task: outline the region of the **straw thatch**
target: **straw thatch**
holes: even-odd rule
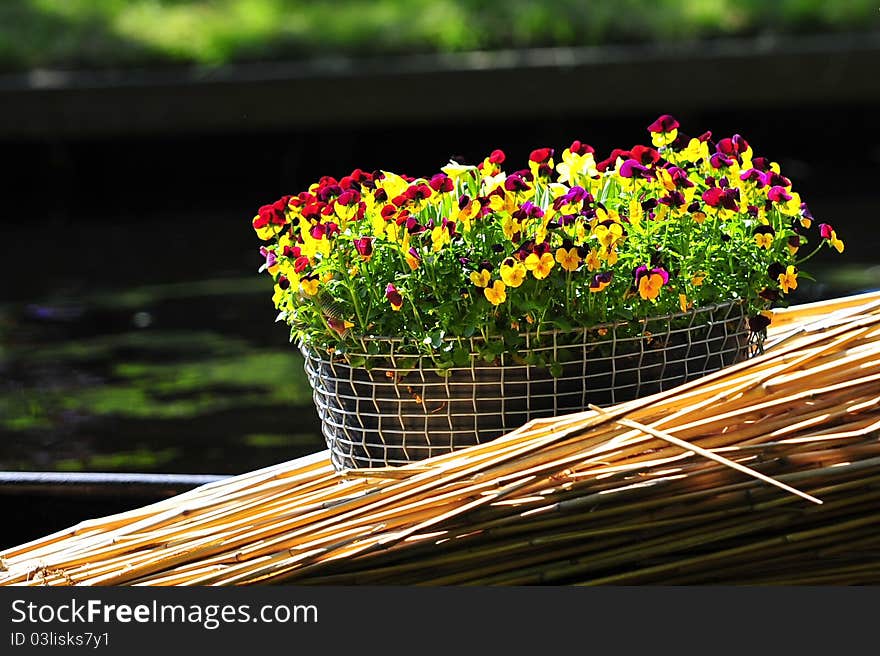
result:
[[[860,584],[880,581],[880,292],[778,311],[763,355],[681,387],[629,403],[531,423],[495,441],[401,468],[336,474],[324,452],[205,486],[168,500],[122,514],[84,522],[68,530],[4,551],[0,565],[1,584],[62,585],[222,585],[255,583],[410,584],[690,584],[701,583]]]

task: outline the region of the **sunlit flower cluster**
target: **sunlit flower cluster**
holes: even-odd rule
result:
[[[432,353],[451,366],[452,358],[441,351],[450,338],[490,337],[528,330],[536,332],[650,317],[738,299],[747,305],[753,330],[766,328],[766,309],[798,288],[799,266],[824,246],[842,253],[845,246],[831,224],[814,226],[811,213],[777,163],[756,155],[742,135],[714,140],[709,132],[693,138],[685,135],[674,118],[665,114],[648,126],[650,144],[615,150],[601,160],[590,145],[577,140],[560,152],[548,147],[533,150],[523,168],[505,171],[506,155],[498,149],[475,165],[451,162],[434,175],[416,178],[385,171],[355,171],[341,178],[324,177],[304,191],[261,207],[252,224],[262,241],[263,266],[275,283],[274,303],[295,337],[338,354],[359,337],[397,336]]]

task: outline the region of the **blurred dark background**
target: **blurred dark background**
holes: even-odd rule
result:
[[[436,171],[453,155],[477,162],[495,147],[506,150],[510,162],[525,162],[530,149],[545,146],[563,149],[575,138],[592,144],[600,154],[647,141],[646,126],[661,113],[675,114],[688,134],[744,135],[758,153],[779,162],[818,220],[832,223],[848,245],[844,257],[819,256],[807,268],[819,282],[802,284],[795,300],[808,301],[880,287],[880,241],[877,237],[880,83],[880,11],[872,2],[640,2],[501,2],[392,0],[307,3],[277,0],[153,1],[6,0],[0,7],[0,145],[3,154],[0,292],[0,471],[240,473],[324,448],[299,357],[282,324],[275,324],[269,281],[256,273],[261,261],[250,221],[259,205],[304,188],[319,177],[380,168],[420,175]]]

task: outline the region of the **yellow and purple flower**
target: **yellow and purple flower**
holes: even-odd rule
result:
[[[636,268],[634,272],[635,284],[641,298],[645,300],[655,301],[659,295],[662,287],[668,283],[669,279],[669,274],[664,268],[660,267],[650,269],[643,265]]]
[[[823,223],[819,225],[820,236],[824,239],[827,240],[831,247],[832,247],[840,253],[844,252],[844,245],[843,241],[839,239],[835,231],[831,225]]]
[[[394,311],[400,311],[403,304],[403,297],[399,290],[392,283],[388,283],[385,292],[385,296]]]
[[[602,272],[594,275],[591,280],[589,286],[589,292],[596,293],[603,291],[611,282],[613,278],[613,272]]]

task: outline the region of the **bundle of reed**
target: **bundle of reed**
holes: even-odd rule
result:
[[[266,583],[329,584],[693,584],[702,583],[859,584],[880,581],[880,292],[778,311],[763,355],[677,388],[628,403],[530,423],[495,441],[400,468],[334,473],[325,452],[211,484],[143,508],[91,521],[2,552],[0,583],[40,585],[220,585]]]

